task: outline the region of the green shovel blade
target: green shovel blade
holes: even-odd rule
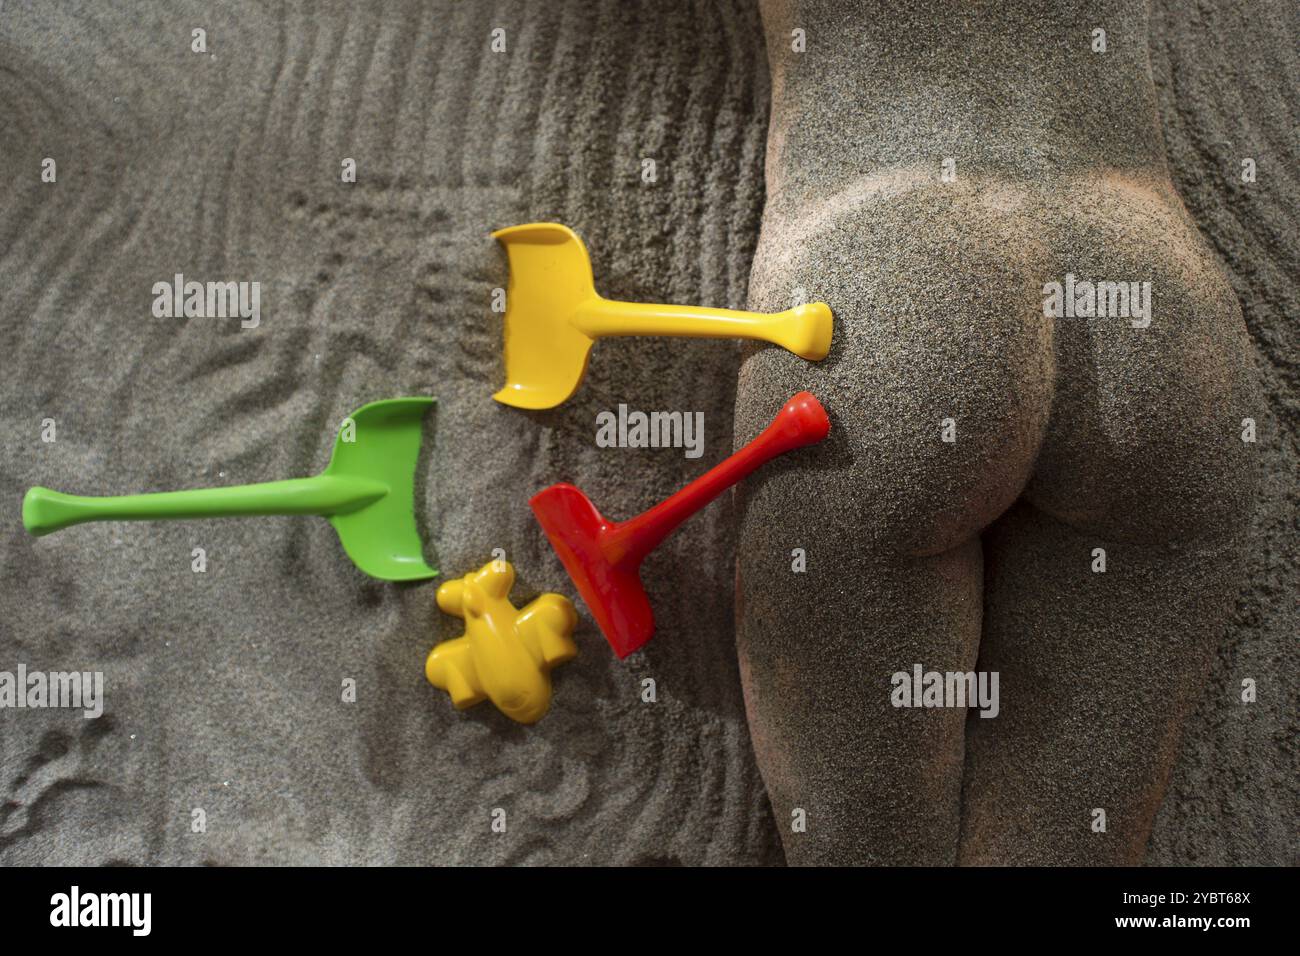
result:
[[[321,477],[353,477],[377,482],[387,487],[387,494],[367,506],[355,510],[335,511],[329,518],[350,558],[361,570],[378,579],[397,581],[422,580],[437,576],[438,571],[424,562],[421,536],[415,519],[414,482],[421,442],[424,415],[435,402],[430,398],[398,398],[368,404],[350,416],[355,425],[355,441],[347,442],[346,424],[340,431],[331,460]]]
[[[414,509],[414,481],[420,448],[424,415],[435,400],[429,398],[400,398],[371,403],[352,413],[340,429],[331,460],[321,476],[233,487],[114,497],[80,497],[37,487],[29,490],[23,501],[24,528],[37,537],[85,521],[177,519],[235,516],[314,514],[328,517],[352,562],[366,574],[388,581],[422,580],[438,575],[425,561]]]

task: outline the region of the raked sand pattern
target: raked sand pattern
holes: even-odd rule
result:
[[[731,451],[739,345],[679,339],[611,339],[599,343],[581,392],[557,410],[524,414],[487,398],[501,382],[499,320],[489,305],[507,270],[489,230],[534,219],[567,222],[587,241],[601,293],[624,299],[744,307],[763,209],[769,90],[763,27],[754,3],[347,3],[0,4],[0,151],[9,174],[0,198],[0,599],[0,668],[102,670],[106,712],[97,721],[55,710],[0,713],[0,863],[202,863],[781,863],[784,854],[749,739],[734,643],[735,506],[728,496],[682,528],[645,566],[660,633],[642,653],[618,663],[579,605],[578,659],[556,670],[552,713],[527,729],[484,705],[460,715],[423,679],[424,656],[462,624],[436,610],[433,586],[388,586],[360,576],[316,518],[88,525],[37,541],[22,534],[18,502],[34,483],[88,495],[231,484],[313,474],[326,463],[337,423],[365,401],[413,393],[437,396],[416,500],[445,579],[479,568],[500,547],[519,570],[516,598],[572,589],[525,506],[528,495],[557,480],[578,483],[614,518],[642,512]],[[1259,423],[1265,472],[1244,583],[1151,838],[1150,861],[1164,863],[1282,863],[1291,860],[1296,793],[1291,767],[1295,660],[1297,201],[1296,13],[1287,2],[1162,3],[1152,12],[1150,50],[1172,180],[1233,282],[1269,398]],[[151,288],[180,272],[190,279],[260,281],[261,321],[155,318]],[[596,415],[620,407],[704,412],[704,452],[596,447]],[[1261,178],[1249,191],[1232,183],[1239,156],[1256,156]],[[1243,710],[1233,691],[1244,675],[1258,680],[1261,703]],[[44,157],[57,159],[57,183],[39,181]],[[339,181],[344,158],[357,160],[356,183]],[[193,28],[206,30],[206,53],[191,51]],[[191,571],[193,548],[205,549],[207,572]],[[491,51],[493,29],[505,28],[506,52]],[[45,418],[56,420],[57,441],[40,441]],[[343,680],[356,681],[356,703],[341,701]],[[495,808],[506,810],[506,832],[491,831]],[[641,701],[645,679],[655,680],[656,703]]]

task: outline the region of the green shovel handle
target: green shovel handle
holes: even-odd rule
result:
[[[86,497],[69,495],[41,487],[30,488],[24,499],[22,514],[25,528],[33,535],[44,535],[78,523],[99,520],[191,519],[228,516],[313,514],[318,515],[346,514],[376,501],[390,491],[384,483],[359,478],[327,475],[231,487],[111,497]]]

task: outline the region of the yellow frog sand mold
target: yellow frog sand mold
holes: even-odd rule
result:
[[[508,601],[516,575],[511,563],[496,559],[462,578],[444,583],[437,592],[437,604],[445,612],[465,619],[465,634],[435,646],[426,660],[426,677],[433,685],[448,692],[456,709],[465,709],[488,699],[510,718],[524,724],[537,723],[548,711],[552,694],[550,669],[575,657],[578,650],[571,636],[577,621],[575,609],[569,599],[554,593],[543,593],[520,611]]]

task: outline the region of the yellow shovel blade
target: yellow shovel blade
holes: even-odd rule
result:
[[[493,396],[497,401],[520,408],[543,409],[562,404],[576,391],[584,375],[593,340],[577,328],[573,319],[582,303],[596,298],[589,257],[579,237],[562,224],[537,223],[502,229],[492,234],[506,248],[509,270],[504,328],[505,386]]]

